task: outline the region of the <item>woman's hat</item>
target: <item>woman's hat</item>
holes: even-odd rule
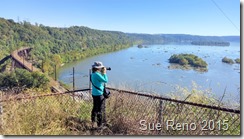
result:
[[[102,62],[98,61],[95,61],[93,65],[92,64],[92,68],[96,68],[99,69],[104,67]]]

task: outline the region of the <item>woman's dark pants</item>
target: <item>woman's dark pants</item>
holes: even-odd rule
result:
[[[93,98],[93,107],[91,115],[91,121],[94,122],[96,121],[96,116],[97,118],[97,125],[100,126],[103,124],[101,123],[106,123],[105,105],[105,99],[103,95],[99,96],[92,96]]]

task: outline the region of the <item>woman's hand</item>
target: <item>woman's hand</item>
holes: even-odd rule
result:
[[[102,74],[106,74],[106,67],[103,67],[101,71]]]

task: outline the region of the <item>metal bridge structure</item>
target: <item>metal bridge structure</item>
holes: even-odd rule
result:
[[[11,68],[10,70],[12,71],[17,68],[23,68],[31,72],[39,72],[44,74],[41,69],[36,68],[30,61],[29,61],[25,59],[29,56],[28,55],[32,49],[31,47],[23,47],[21,48],[16,50],[12,52],[12,53],[1,60],[0,59],[0,64],[2,64],[9,59],[13,60],[12,61],[11,64]],[[67,89],[61,86],[59,82],[54,80],[53,78],[49,77],[48,76],[50,86],[52,91],[55,92],[61,93],[67,91]]]

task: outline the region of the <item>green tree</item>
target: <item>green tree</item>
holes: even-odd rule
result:
[[[15,71],[15,75],[17,80],[18,86],[27,86],[25,87],[29,88],[33,86],[33,80],[34,80],[31,74],[31,73],[26,70],[22,69],[16,69]]]
[[[53,67],[51,65],[51,61],[47,59],[46,58],[43,62],[43,72],[49,74],[51,74],[53,70]]]
[[[44,74],[37,72],[32,72],[32,73],[24,69],[16,69],[16,70],[10,73],[0,73],[0,87],[10,88],[17,87],[35,88],[44,88],[48,87],[49,80]]]
[[[34,78],[33,83],[33,87],[38,88],[46,88],[48,86],[49,80],[45,75],[38,72],[33,72],[32,74],[33,80]]]
[[[52,61],[53,61],[55,65],[60,66],[62,62],[61,56],[57,54],[54,54],[52,57]]]

